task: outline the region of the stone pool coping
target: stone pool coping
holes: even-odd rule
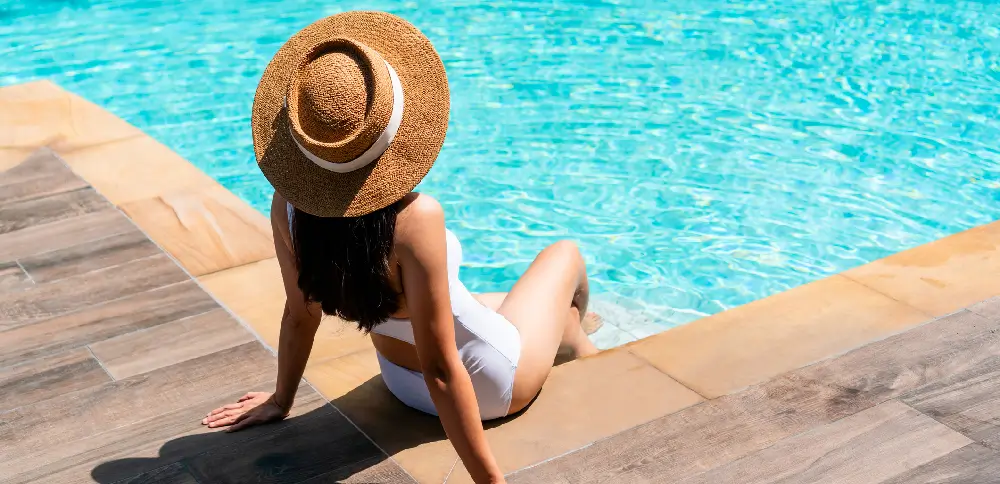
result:
[[[486,430],[497,458],[506,473],[537,464],[704,400],[721,396],[910,328],[1000,293],[1000,249],[1000,222],[989,223],[778,294],[557,368],[536,403],[521,415]],[[180,156],[125,121],[50,82],[41,81],[0,88],[0,171],[18,164],[41,146],[51,148],[78,174],[125,213],[268,346],[276,349],[284,296],[267,219]],[[322,325],[304,377],[419,482],[470,482],[435,420],[415,413],[395,402],[377,380],[378,368],[373,347],[351,327],[331,320]]]

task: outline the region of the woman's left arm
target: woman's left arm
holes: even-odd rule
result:
[[[476,483],[493,483],[504,482],[503,476],[490,450],[482,424],[476,398],[470,377],[459,356],[456,345],[448,284],[445,228],[443,211],[436,201],[426,196],[419,196],[407,209],[408,224],[397,234],[396,249],[401,268],[403,287],[414,331],[414,337],[423,375],[445,431],[470,474]]]

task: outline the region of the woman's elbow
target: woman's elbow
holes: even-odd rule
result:
[[[286,305],[282,319],[281,326],[296,333],[315,333],[318,328],[321,317],[310,314],[306,311],[293,311]]]
[[[460,362],[449,362],[444,359],[436,359],[421,365],[421,369],[427,384],[432,387],[444,391],[451,387],[456,377],[460,375],[468,375],[464,367]]]

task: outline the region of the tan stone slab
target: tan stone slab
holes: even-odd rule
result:
[[[214,185],[121,204],[122,210],[157,243],[173,256],[193,275],[198,276],[274,257],[270,225],[266,218],[223,187]]]
[[[15,158],[17,153],[29,153],[42,146],[49,146],[61,153],[72,151],[83,147],[92,146],[142,135],[140,130],[94,104],[47,81],[39,81],[0,88],[0,144],[6,152],[0,158],[0,170],[5,168],[4,160]]]
[[[201,188],[218,187],[218,183],[170,149],[148,136],[143,135],[59,153],[73,170],[115,205],[153,198],[171,193]]]
[[[845,272],[843,275],[934,316],[945,315],[993,296],[1000,294],[1000,278],[996,277],[1000,270],[1000,222],[993,222],[905,251]]]
[[[121,379],[185,361],[255,340],[254,336],[222,309],[220,308],[197,316],[155,326],[145,330],[129,333],[93,344],[89,347],[114,379]]]
[[[285,295],[277,258],[271,258],[200,277],[199,281],[213,296],[251,327],[271,348],[277,348],[280,331],[280,325],[285,303]],[[321,324],[315,339],[310,361],[320,361],[346,355],[372,346],[369,339],[352,326],[332,317],[326,317]]]
[[[926,314],[841,276],[832,276],[659,334],[627,346],[628,350],[640,356],[682,383],[709,398],[721,396],[822,359],[843,353],[868,342],[888,336],[929,319]]]
[[[492,450],[503,472],[508,473],[558,456],[639,425],[703,401],[700,396],[624,350],[609,350],[594,356],[555,368],[537,400],[523,414],[487,431]],[[447,482],[451,484],[473,482],[467,470],[460,462]]]

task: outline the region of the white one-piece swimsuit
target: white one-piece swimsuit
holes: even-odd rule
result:
[[[480,303],[457,277],[462,260],[462,250],[460,242],[451,231],[446,230],[447,250],[447,267],[452,311],[455,327],[455,337],[459,355],[471,378],[482,419],[489,420],[507,416],[511,405],[514,377],[521,351],[520,335],[515,326],[504,317]],[[422,374],[394,364],[378,353],[382,377],[389,390],[405,405],[429,414],[438,415]],[[411,320],[390,318],[385,322],[375,326],[372,332],[415,345]],[[288,204],[289,223],[291,226],[294,209]]]

